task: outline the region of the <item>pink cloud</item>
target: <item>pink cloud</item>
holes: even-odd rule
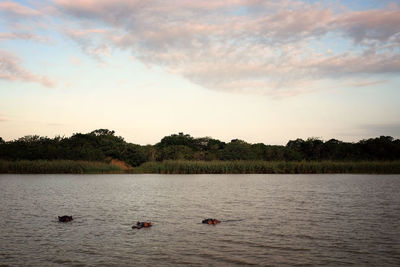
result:
[[[12,54],[8,52],[4,51],[0,51],[0,79],[12,81],[35,82],[41,84],[46,87],[51,87],[49,88],[56,86],[53,80],[46,76],[40,76],[33,73],[26,69],[22,66],[19,58]]]
[[[382,55],[378,54],[360,55],[354,55],[347,53],[342,54],[329,57],[316,58],[306,63],[304,67],[312,69],[317,73],[327,76],[338,76],[360,74],[392,73],[396,73],[400,72],[400,55],[396,54],[388,54]]]
[[[304,83],[312,87],[312,82],[330,78],[333,82],[342,77],[357,77],[365,75],[388,75],[400,72],[400,56],[397,48],[400,42],[400,8],[396,6],[359,12],[335,9],[318,4],[312,4],[294,0],[274,1],[244,0],[224,0],[204,1],[174,0],[169,1],[153,0],[144,1],[102,0],[91,0],[77,1],[57,0],[57,5],[60,11],[83,22],[97,25],[92,29],[83,28],[67,31],[67,35],[79,43],[84,51],[97,57],[108,55],[113,48],[127,49],[131,50],[135,58],[147,64],[159,65],[190,80],[207,88],[218,90],[251,91],[278,89],[282,92],[292,88],[296,93],[305,91],[298,85]],[[320,41],[328,35],[351,43],[348,51],[334,52],[334,44]],[[330,50],[330,54],[319,51]]]
[[[104,40],[104,38],[111,38],[107,36],[112,35],[109,30],[105,29],[90,28],[88,29],[63,29],[64,34],[65,34],[78,43],[82,49],[84,51],[88,54],[101,61],[103,57],[110,55],[111,48],[107,41]]]
[[[28,7],[14,2],[8,1],[4,2],[0,2],[0,11],[9,13],[10,14],[21,17],[24,16],[36,16],[40,15],[40,11],[39,13],[38,11]]]
[[[351,83],[350,86],[362,87],[366,87],[376,85],[383,84],[387,82],[387,80],[368,81],[368,80],[366,81],[360,81]]]
[[[387,41],[391,37],[399,33],[400,33],[400,8],[395,7],[394,9],[380,10],[371,10],[359,12],[354,12],[336,16],[336,17],[331,23],[340,29],[346,34],[352,38],[357,42],[361,42],[365,40],[372,40]]]
[[[30,33],[17,33],[11,32],[13,33],[0,33],[0,40],[13,40],[17,39],[26,40],[32,40],[42,42],[47,42],[48,40],[48,38],[38,35]]]

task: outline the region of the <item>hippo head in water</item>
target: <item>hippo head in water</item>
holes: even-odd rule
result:
[[[202,223],[205,224],[213,224],[213,225],[221,223],[220,222],[220,221],[216,219],[209,218],[207,219],[202,220]]]
[[[140,228],[146,227],[144,228],[151,227],[152,225],[152,223],[150,222],[142,222],[138,221],[135,226],[134,224],[132,227],[132,229],[142,229]]]
[[[63,216],[58,216],[59,223],[60,222],[68,222],[73,220],[72,216],[65,215]]]

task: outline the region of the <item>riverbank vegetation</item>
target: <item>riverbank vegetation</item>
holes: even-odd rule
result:
[[[10,161],[0,160],[0,173],[7,173],[30,174],[61,174],[65,173],[78,174],[84,174],[107,173],[121,173],[123,172],[121,168],[104,162],[86,161],[58,160],[54,160],[50,161],[46,160],[37,160],[33,161],[27,160]]]
[[[349,162],[321,161],[322,162],[312,161],[223,161],[164,161],[162,162],[147,162],[136,168],[132,169],[132,173],[148,173],[171,174],[313,174],[317,173],[324,174],[342,173],[365,174],[400,174],[400,161],[371,161]]]
[[[9,172],[36,173],[63,173],[118,172],[122,170],[126,172],[179,173],[341,173],[345,172],[354,173],[400,173],[397,166],[400,159],[400,140],[387,136],[367,139],[352,143],[331,139],[326,141],[316,138],[290,140],[286,145],[267,145],[262,143],[252,144],[242,140],[234,139],[229,142],[225,142],[209,137],[195,138],[184,133],[174,134],[164,137],[157,144],[143,146],[127,142],[113,131],[105,129],[99,129],[85,134],[77,133],[69,137],[58,136],[53,138],[43,137],[35,135],[22,137],[16,140],[4,141],[0,136],[0,160],[2,160],[0,172]],[[119,165],[112,162],[119,162]]]

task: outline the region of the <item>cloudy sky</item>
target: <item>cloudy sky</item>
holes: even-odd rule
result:
[[[289,139],[315,137],[326,140],[332,138],[349,141],[384,135],[400,138],[400,1],[370,0],[336,1],[264,0],[86,0],[0,1],[0,138],[11,140],[25,135],[34,134],[52,137],[103,128],[113,129],[128,141],[140,144],[154,144],[166,135],[183,131],[196,137],[209,136],[227,141],[237,137],[252,143],[285,144]]]

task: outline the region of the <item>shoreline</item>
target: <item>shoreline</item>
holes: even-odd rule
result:
[[[400,174],[400,161],[361,161],[357,162],[353,161],[175,161],[147,162],[137,167],[124,169],[120,166],[105,162],[62,160],[55,160],[51,161],[41,160],[27,161],[29,160],[13,161],[0,160],[0,174]]]

